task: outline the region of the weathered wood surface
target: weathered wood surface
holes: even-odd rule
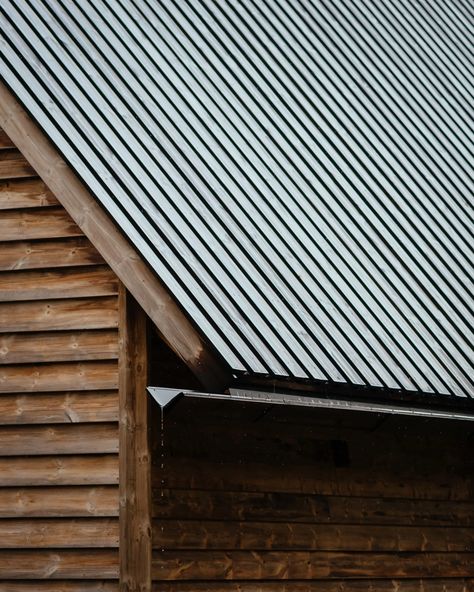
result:
[[[426,500],[329,495],[321,495],[273,493],[184,490],[173,490],[154,488],[153,493],[154,502],[153,513],[156,518],[201,520],[211,517],[216,520],[243,520],[247,521],[302,522],[345,524],[349,523],[364,524],[447,526],[451,525],[474,526],[474,502],[441,500]]]
[[[83,331],[54,333],[50,332],[21,334],[14,333],[0,335],[0,365],[7,364],[70,361],[118,359],[118,336],[117,331],[110,330],[108,331]]]
[[[0,426],[0,456],[50,455],[55,454],[63,455],[70,454],[95,454],[114,453],[118,452],[118,432],[117,423],[97,423],[42,426]]]
[[[101,298],[74,298],[63,300],[46,300],[31,302],[0,303],[0,333],[11,332],[48,331],[97,329],[118,327],[118,306],[116,297],[103,297]]]
[[[118,284],[115,276],[108,267],[104,266],[51,270],[33,270],[6,272],[0,272],[0,302],[12,302],[51,299],[73,297],[72,298],[116,295],[118,290]]]
[[[22,365],[0,366],[0,393],[55,391],[75,390],[79,391],[86,390],[105,390],[118,388],[117,361],[85,361],[76,363],[55,363],[32,365]]]
[[[27,487],[22,489],[6,488],[0,489],[0,518],[12,518],[27,517],[34,518],[49,517],[53,518],[72,517],[117,517],[119,509],[118,487],[113,486],[79,487],[70,486],[66,487]],[[3,571],[0,571],[1,578],[5,577]]]
[[[161,519],[153,521],[153,545],[155,549],[176,550],[180,549],[239,550],[279,550],[291,552],[297,550],[399,552],[418,552],[422,551],[437,552],[474,552],[474,528],[399,526],[364,526],[349,524],[336,525],[308,523],[295,523],[214,521],[168,521]]]
[[[18,520],[14,519],[0,520],[0,549],[45,548],[118,548],[119,530],[117,519],[88,519],[38,519],[34,520],[24,519]]]
[[[3,243],[0,250],[0,271],[5,271],[42,268],[71,267],[103,264],[103,259],[96,250],[85,237],[54,240],[16,241]]]
[[[0,217],[0,239],[3,241],[17,241],[19,238],[25,240],[52,238],[74,237],[81,236],[82,233],[78,226],[74,223],[62,207],[56,207],[33,209],[23,209],[3,211]]]
[[[0,312],[0,549],[0,590],[97,591],[118,590],[118,427],[118,281],[97,251],[20,154],[1,145],[6,136],[0,134]],[[48,580],[46,588],[37,582],[40,577]]]
[[[0,150],[6,149],[9,148],[13,148],[15,147],[13,143],[6,133],[3,129],[0,129]]]
[[[153,491],[153,578],[159,580],[155,590],[166,591],[299,591],[433,591],[469,590],[472,586],[474,551],[474,510],[470,429],[439,423],[435,433],[427,425],[399,419],[388,422],[382,428],[353,420],[343,427],[340,420],[320,411],[312,424],[310,417],[259,420],[247,407],[234,413],[218,407],[201,412],[194,406],[173,408],[165,418],[165,458],[162,470],[158,434],[154,440]]]
[[[38,178],[30,179],[6,180],[0,180],[0,210],[4,210],[24,208],[32,208],[56,206],[60,204],[58,201],[42,180]]]
[[[474,580],[465,578],[435,579],[434,580],[408,579],[375,580],[371,579],[351,580],[297,581],[293,580],[289,582],[273,580],[269,582],[255,581],[195,582],[169,582],[161,581],[154,584],[151,592],[474,592]],[[14,590],[10,592],[18,592]]]
[[[90,391],[84,392],[9,394],[0,395],[0,425],[25,424],[45,424],[68,423],[103,422],[118,421],[118,393],[114,391]]]
[[[0,582],[0,592],[118,592],[118,582],[111,581],[91,580],[80,580],[57,581],[53,580],[45,581],[41,581],[37,580],[33,581],[11,581]]]
[[[2,577],[6,579],[63,579],[67,578],[82,579],[118,579],[118,550],[95,549],[92,551],[75,549],[77,550],[0,550],[0,561]]]
[[[230,551],[226,552],[208,551],[182,551],[177,552],[173,551],[157,551],[153,553],[152,570],[154,579],[195,580],[222,580],[241,579],[252,580],[287,579],[305,580],[331,578],[409,578],[436,577],[474,577],[474,554],[470,553],[356,553],[320,552],[260,552]]]
[[[24,157],[15,147],[11,149],[5,149],[0,151],[0,179],[7,179],[36,176],[36,174],[34,170]]]
[[[120,323],[120,371],[119,380],[120,418],[120,453],[119,457],[120,475],[120,588],[121,592],[148,592],[151,588],[151,560],[152,554],[151,511],[151,453],[149,439],[149,399],[146,391],[148,374],[147,341],[147,317],[135,300],[122,284],[120,291],[119,305]]]
[[[307,463],[296,465],[268,463],[210,462],[206,460],[181,458],[179,462],[180,470],[174,470],[170,464],[165,468],[164,477],[169,487],[175,489],[183,489],[194,488],[198,489],[289,493],[313,493],[324,495],[386,497],[396,497],[403,498],[471,500],[474,483],[471,473],[458,474],[444,470],[443,466],[438,466],[437,471],[420,473],[407,463],[404,470],[399,471],[389,465],[369,469],[352,467],[339,468]],[[153,478],[157,488],[163,476],[156,469]]]
[[[0,486],[7,487],[22,486],[63,485],[99,485],[118,484],[118,459],[116,454],[93,455],[41,456],[16,457],[12,456],[0,458]]]

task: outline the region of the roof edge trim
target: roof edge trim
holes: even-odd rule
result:
[[[183,312],[169,292],[147,265],[95,199],[92,194],[42,130],[34,121],[7,86],[0,80],[0,125],[91,242],[97,249],[107,263],[154,323],[166,343],[186,364],[207,389],[220,391],[230,384],[232,378],[229,370]]]
[[[311,408],[317,408],[374,413],[388,415],[399,415],[421,417],[428,419],[443,419],[467,421],[474,421],[474,413],[453,412],[439,409],[432,409],[424,407],[405,406],[381,403],[370,403],[366,401],[334,399],[292,394],[281,392],[266,392],[234,388],[230,388],[228,393],[207,393],[148,386],[147,390],[163,410],[169,407],[181,398],[194,398],[256,404],[262,404],[267,406],[278,405]]]

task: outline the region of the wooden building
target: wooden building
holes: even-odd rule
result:
[[[472,9],[466,1],[415,3],[252,1],[242,3],[102,0],[99,4],[9,0],[0,9],[2,27],[0,113],[0,592],[474,592],[474,522],[473,251],[472,108],[468,106],[473,74],[462,63],[473,52],[467,38]],[[349,58],[338,51],[350,38],[353,44]],[[351,92],[355,102],[343,112]]]

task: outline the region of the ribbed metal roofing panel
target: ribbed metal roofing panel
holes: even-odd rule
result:
[[[1,66],[4,79],[234,371],[432,393],[473,396],[473,165],[474,147],[473,8],[467,1],[363,0],[4,0],[1,4]]]

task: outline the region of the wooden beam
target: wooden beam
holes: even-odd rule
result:
[[[136,251],[124,237],[79,178],[5,85],[0,84],[0,125],[89,239],[155,324],[164,340],[189,367],[207,390],[221,390],[230,384],[231,378],[230,371],[206,342],[162,284]]]
[[[151,588],[152,535],[151,530],[151,454],[148,429],[149,401],[146,390],[148,369],[147,350],[147,320],[144,311],[122,284],[119,290],[119,399],[120,404],[119,443],[119,481],[120,517],[120,592],[148,592]]]

